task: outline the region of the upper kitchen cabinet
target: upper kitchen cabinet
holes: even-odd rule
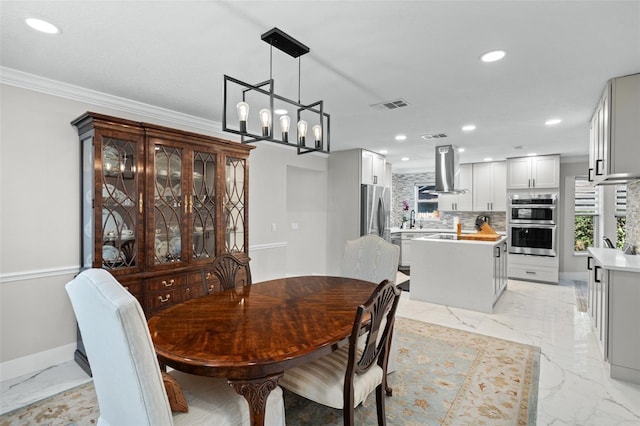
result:
[[[466,191],[460,194],[438,194],[438,210],[443,211],[473,211],[473,193],[474,189],[473,174],[473,164],[459,164],[459,173],[454,178],[454,188]]]
[[[640,158],[640,103],[640,73],[617,78],[608,81],[591,119],[588,179],[596,184],[619,184],[631,182],[640,179],[640,164],[637,159]]]
[[[537,156],[513,158],[507,159],[507,190],[532,189],[559,188],[560,184],[560,155],[547,155],[545,156]]]
[[[83,268],[103,268],[113,274],[141,303],[146,314],[151,315],[161,309],[191,298],[205,295],[201,268],[222,253],[233,253],[240,257],[248,257],[248,200],[247,193],[249,152],[254,147],[213,137],[88,112],[74,121],[80,135],[82,163],[82,207],[81,250]],[[216,283],[207,283],[208,288]]]
[[[361,170],[362,174],[361,180],[362,184],[367,184],[384,186],[387,181],[386,174],[387,170],[385,157],[379,154],[366,150],[362,150]]]
[[[506,211],[506,164],[503,160],[499,162],[495,162],[477,163],[473,164],[473,210],[478,211]]]

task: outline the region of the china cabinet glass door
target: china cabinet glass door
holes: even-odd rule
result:
[[[187,197],[183,195],[183,149],[164,145],[154,145],[154,164],[153,173],[154,197],[153,220],[153,242],[152,265],[159,265],[182,261],[182,223],[183,215],[187,213],[188,205]]]
[[[100,145],[102,167],[99,171],[101,210],[96,214],[101,214],[101,226],[98,234],[101,239],[101,244],[97,244],[101,249],[102,266],[107,269],[129,268],[139,266],[140,261],[139,250],[139,240],[141,235],[139,223],[141,212],[142,193],[137,170],[140,152],[138,151],[139,143],[134,141],[103,136]]]
[[[216,173],[216,158],[215,154],[195,151],[193,155],[193,173],[192,196],[190,212],[192,216],[193,227],[192,232],[193,239],[192,244],[192,253],[193,259],[203,259],[215,257],[216,241],[215,235],[216,223],[215,195]]]
[[[230,253],[238,253],[245,252],[245,227],[246,229],[245,205],[246,201],[244,188],[245,176],[245,160],[235,158],[227,157],[226,162],[226,179],[224,201],[225,231],[225,239],[226,251]]]

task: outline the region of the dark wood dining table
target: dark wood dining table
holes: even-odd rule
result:
[[[347,343],[354,322],[357,306],[366,302],[376,287],[374,283],[348,278],[324,276],[300,276],[271,280],[221,292],[184,302],[157,313],[148,322],[150,333],[160,362],[175,369],[197,375],[226,378],[237,393],[244,396],[249,405],[252,425],[264,425],[266,400],[285,370],[321,357]]]

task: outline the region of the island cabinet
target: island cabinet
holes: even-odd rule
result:
[[[411,259],[411,282],[410,299],[487,313],[492,313],[494,306],[507,287],[507,265],[506,236],[496,241],[476,241],[449,239],[441,239],[437,235],[412,239]],[[452,235],[446,238],[456,238]]]
[[[503,160],[499,162],[495,162],[477,163],[473,164],[473,211],[506,211],[506,164]]]
[[[623,254],[621,250],[604,248],[589,248],[590,255],[587,261],[589,271],[588,292],[588,311],[603,360],[610,364],[610,377],[640,384],[640,328],[640,311],[638,305],[640,298],[640,256]]]
[[[534,189],[559,188],[560,184],[560,155],[546,155],[544,156],[534,156],[514,158],[507,159],[507,189],[511,190]]]
[[[248,256],[248,155],[253,147],[213,137],[87,112],[71,123],[78,128],[81,146],[82,177],[81,188],[81,264],[83,268],[104,268],[114,275],[140,302],[147,316],[179,302],[204,295],[209,287],[217,287],[215,282],[202,283],[201,269],[212,262],[217,255],[228,251],[244,258]]]

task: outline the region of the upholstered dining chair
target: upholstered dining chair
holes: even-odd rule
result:
[[[196,376],[173,370],[169,373],[179,384],[188,405],[188,412],[173,413],[163,382],[163,378],[143,311],[135,297],[122,287],[110,273],[101,269],[87,269],[65,285],[76,317],[91,368],[100,411],[97,425],[191,425],[195,424],[226,425],[250,425],[249,404],[229,386],[226,379]],[[267,401],[265,424],[284,425],[284,408],[281,388],[277,387],[270,394]]]
[[[341,275],[347,277],[360,279],[376,283],[378,283],[385,279],[395,284],[399,257],[399,247],[391,243],[376,235],[365,235],[353,240],[346,241],[344,250],[344,254],[341,267]]]
[[[202,270],[202,280],[206,293],[210,293],[214,291],[214,286],[208,283],[209,279],[214,275],[218,280],[222,290],[232,289],[236,287],[237,275],[239,271],[244,271],[244,278],[241,283],[243,286],[252,284],[251,272],[249,263],[251,258],[240,258],[228,253],[223,253],[215,258],[214,262],[209,266]]]
[[[377,284],[386,279],[395,284],[400,251],[399,247],[375,235],[365,235],[353,240],[346,241],[341,269],[341,276],[360,279],[372,282]],[[391,347],[388,360],[389,364],[387,370],[389,374],[396,370],[396,357],[397,352],[395,340],[392,337]]]
[[[387,280],[383,280],[376,288],[367,302],[357,308],[349,344],[319,359],[285,371],[279,385],[303,397],[327,406],[343,410],[344,425],[354,425],[354,410],[375,388],[378,424],[386,425],[385,405],[386,373],[387,360],[397,307],[400,297],[400,290]]]

